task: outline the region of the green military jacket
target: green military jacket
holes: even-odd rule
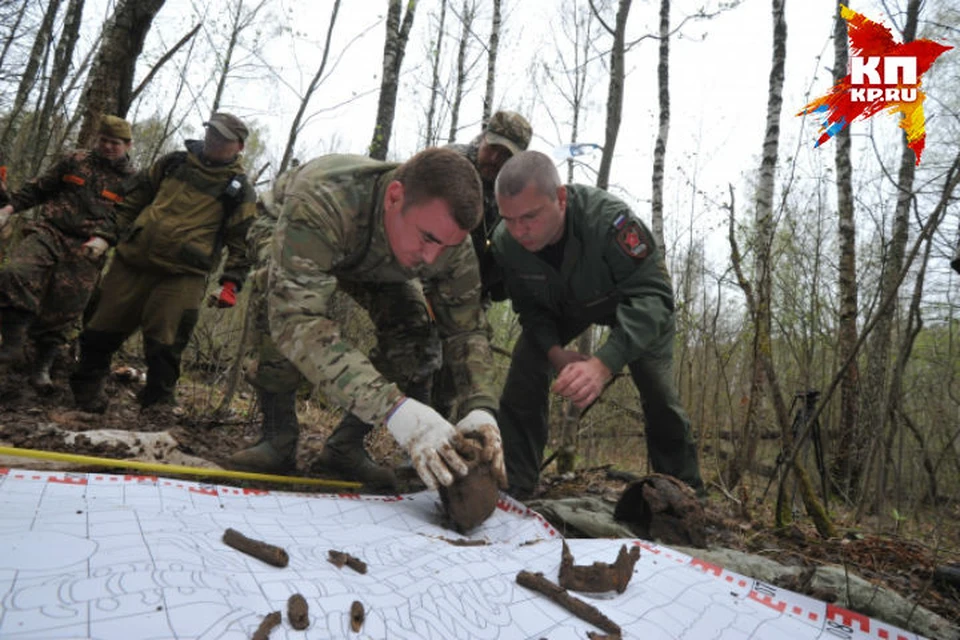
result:
[[[330,399],[369,423],[380,424],[402,395],[396,385],[386,380],[362,353],[343,340],[336,322],[328,315],[328,305],[339,281],[363,283],[396,283],[419,279],[432,309],[443,344],[444,359],[457,383],[461,415],[475,408],[496,409],[492,386],[492,357],[485,329],[485,319],[480,303],[480,279],[470,238],[444,252],[433,265],[423,265],[411,270],[396,263],[385,232],[383,200],[397,164],[377,161],[362,156],[332,155],[317,158],[288,173],[261,205],[279,208],[276,231],[272,240],[267,289],[267,303],[271,337],[279,351]]]
[[[65,235],[85,240],[93,236],[101,237],[112,244],[116,243],[118,231],[114,207],[117,203],[122,201],[122,184],[135,172],[128,156],[112,161],[93,151],[78,151],[66,155],[42,174],[26,183],[10,197],[15,211],[22,211],[38,205],[42,206],[36,222],[52,226]]]
[[[246,250],[246,233],[256,214],[254,190],[244,179],[239,201],[226,208],[221,199],[231,178],[245,173],[239,158],[225,165],[207,163],[201,158],[202,143],[188,141],[186,158],[181,164],[174,163],[172,154],[163,157],[147,170],[140,173],[123,201],[117,208],[118,220],[131,224],[116,248],[119,257],[130,266],[173,274],[207,274],[219,264],[224,246],[228,253],[221,281],[231,281],[242,287],[250,265]]]
[[[607,340],[594,354],[614,373],[620,371],[624,365],[645,355],[652,356],[672,347],[674,320],[674,303],[672,287],[663,265],[662,256],[649,231],[624,202],[602,190],[584,185],[567,185],[564,251],[559,271],[515,241],[503,224],[494,233],[494,255],[504,272],[508,292],[525,334],[545,352],[554,346],[563,346],[560,336],[569,336],[571,330],[594,324],[605,324],[612,327]]]

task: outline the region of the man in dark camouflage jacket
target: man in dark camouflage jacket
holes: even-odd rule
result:
[[[94,287],[108,247],[116,243],[118,232],[114,206],[122,200],[121,185],[134,171],[128,155],[132,137],[130,124],[117,116],[106,115],[102,118],[96,147],[91,151],[76,151],[65,156],[39,177],[32,179],[11,195],[10,203],[0,209],[0,229],[7,224],[12,214],[41,205],[37,218],[25,226],[24,235],[0,270],[0,309],[2,340],[0,348],[0,366],[22,360],[28,332],[36,348],[31,382],[40,388],[50,387],[50,366],[80,317]]]

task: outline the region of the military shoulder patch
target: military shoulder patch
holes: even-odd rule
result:
[[[639,222],[634,220],[622,226],[617,233],[617,242],[622,251],[629,257],[636,261],[640,261],[646,258],[649,252],[650,248],[649,242],[644,231]]]

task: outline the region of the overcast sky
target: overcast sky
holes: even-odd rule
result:
[[[667,238],[691,232],[714,236],[718,245],[725,244],[724,213],[716,203],[726,199],[728,183],[740,189],[739,203],[744,203],[744,176],[756,174],[764,131],[772,36],[771,0],[747,0],[709,20],[692,21],[672,40],[670,78],[672,117],[668,147],[666,200]],[[372,134],[381,67],[386,0],[343,0],[333,39],[329,76],[310,102],[309,120],[298,140],[298,155],[305,158],[331,151],[365,153]],[[280,70],[282,80],[232,81],[224,101],[224,107],[252,120],[267,133],[268,150],[278,164],[298,102],[292,89],[304,90],[318,65],[333,0],[279,1],[270,4],[287,12],[299,36],[296,46],[286,37],[270,37],[261,54]],[[549,86],[532,87],[530,69],[537,57],[553,60],[560,32],[559,10],[568,3],[558,0],[503,0],[503,19],[495,107],[519,110],[530,118],[536,133],[531,148],[550,153],[569,133],[551,122],[541,100],[547,99],[554,112],[568,117],[559,98],[549,99]],[[798,157],[812,163],[832,163],[833,146],[813,149],[818,123],[794,116],[809,100],[830,90],[833,55],[831,37],[835,0],[787,1],[787,66],[781,130],[780,158]],[[653,146],[657,131],[656,41],[649,38],[628,54],[624,113],[611,176],[611,189],[631,203],[642,218],[648,220]],[[404,159],[420,148],[430,70],[426,54],[440,0],[420,0],[403,67],[404,74],[389,156]],[[607,79],[598,65],[590,96],[592,106],[581,126],[580,141],[603,143]],[[474,72],[475,82],[464,100],[458,141],[469,141],[479,130],[486,58]],[[657,31],[659,2],[634,0],[627,29],[628,41]],[[181,35],[189,23],[189,0],[167,0],[157,26]],[[886,132],[892,145],[900,140],[895,118],[883,115],[872,119],[879,138]],[[671,19],[675,25],[702,5],[698,0],[674,0]],[[849,2],[852,9],[891,25],[874,0]],[[474,27],[484,40],[489,29],[490,9],[483,5]],[[715,205],[691,196],[694,183]],[[576,179],[591,183],[594,177],[585,170]],[[210,0],[212,12],[227,0]],[[448,13],[448,30],[455,28],[454,17]],[[599,157],[585,159],[598,166]],[[450,1],[459,11],[459,0]]]

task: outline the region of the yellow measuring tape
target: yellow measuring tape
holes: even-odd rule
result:
[[[342,489],[358,489],[362,487],[362,483],[318,478],[301,477],[204,468],[129,460],[120,460],[91,456],[0,446],[0,455],[6,455],[44,460],[130,469],[153,472],[157,474],[176,474],[220,478],[224,478],[319,486]]]

